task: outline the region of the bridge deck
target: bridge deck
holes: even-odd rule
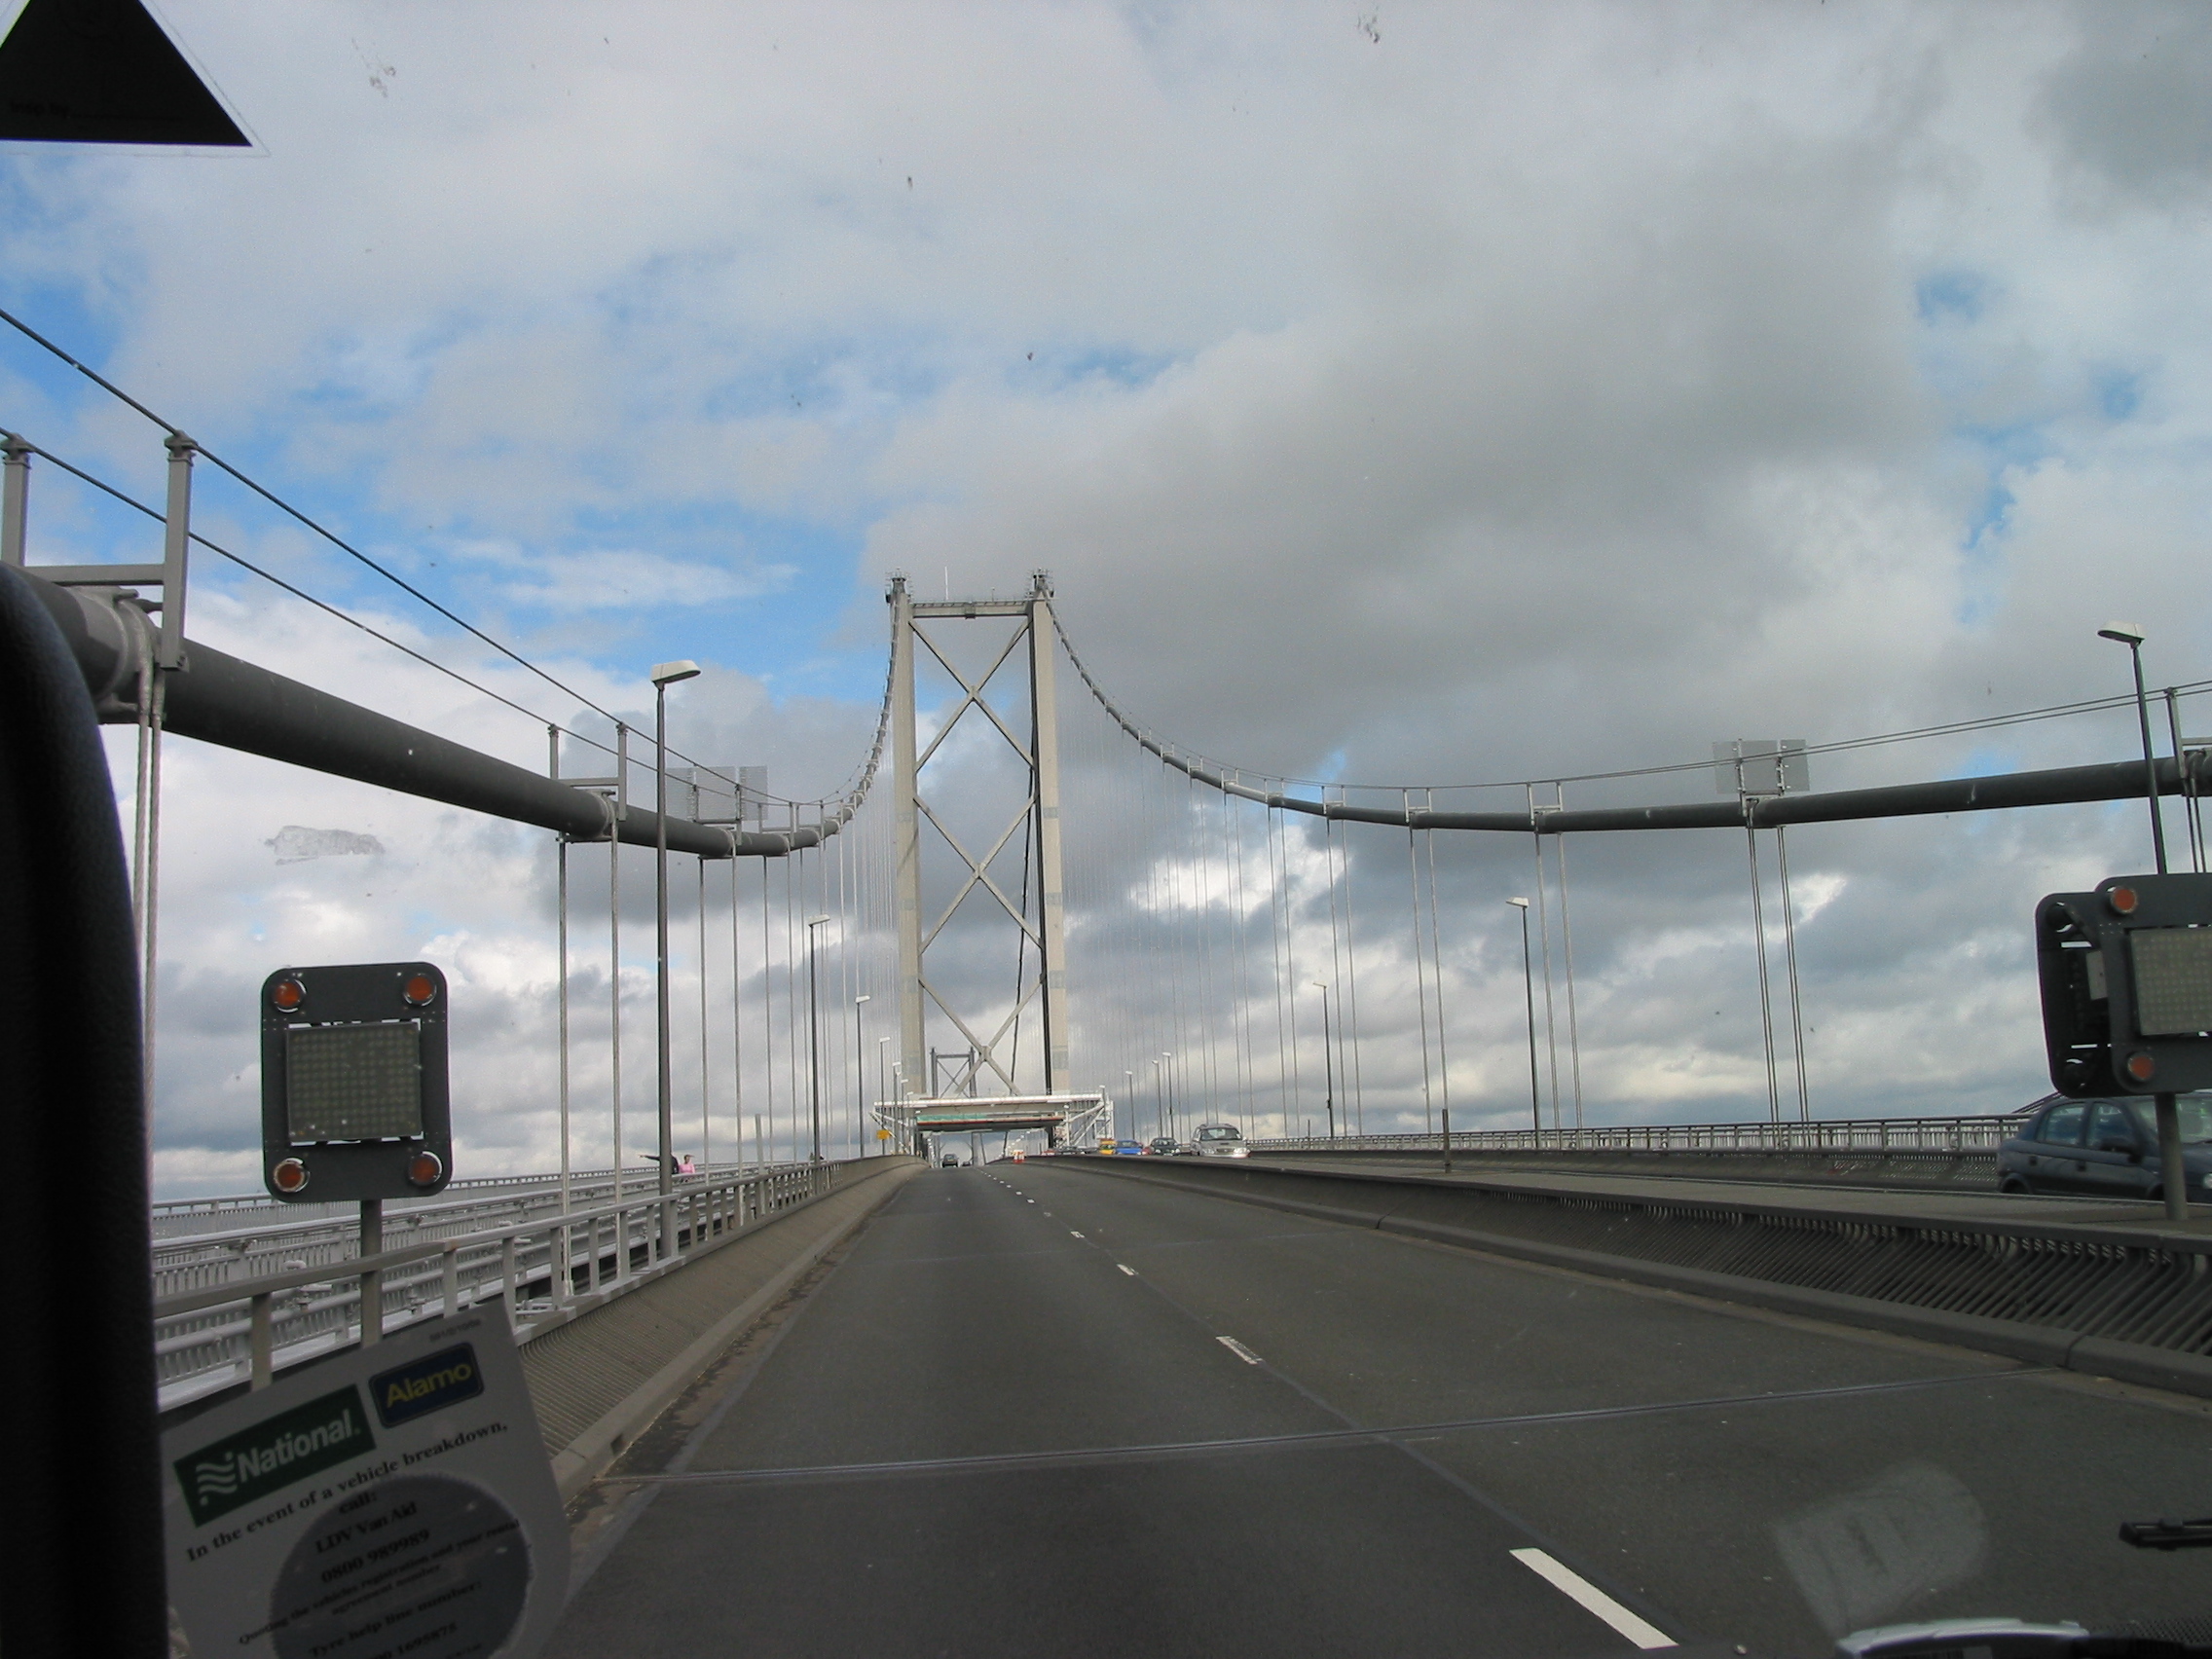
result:
[[[783,1654],[1625,1653],[1631,1641],[1513,1555],[1539,1548],[1686,1648],[1817,1653],[1835,1630],[1908,1617],[1995,1612],[2104,1622],[2200,1612],[2196,1573],[2113,1541],[2120,1518],[2201,1512],[2212,1478],[2205,1406],[1982,1354],[1813,1323],[1300,1218],[1182,1189],[1034,1163],[930,1172],[906,1184],[777,1334],[694,1401],[689,1432],[645,1440],[601,1488],[557,1654],[749,1649]]]

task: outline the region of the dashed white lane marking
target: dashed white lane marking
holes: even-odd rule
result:
[[[1037,1201],[1032,1198],[1025,1198],[1025,1202],[1033,1204]]]
[[[1070,1230],[1070,1235],[1080,1239],[1086,1236],[1081,1231]]]
[[[1233,1338],[1226,1336],[1219,1336],[1215,1339],[1247,1364],[1257,1365],[1263,1363],[1260,1357]]]
[[[1138,1276],[1135,1270],[1124,1264],[1116,1264],[1120,1271],[1129,1276]]]
[[[1544,1552],[1532,1547],[1512,1550],[1512,1556],[1639,1648],[1645,1650],[1673,1648],[1677,1642]]]

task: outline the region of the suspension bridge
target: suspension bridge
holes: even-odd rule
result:
[[[574,1592],[551,1650],[600,1655],[747,1641],[770,1652],[1808,1651],[1854,1625],[2002,1606],[2089,1618],[2194,1612],[2185,1586],[2137,1561],[2053,1580],[2120,1513],[2189,1510],[2212,1477],[2190,1401],[2212,1396],[2211,1229],[2136,1202],[2004,1198],[1990,1173],[2006,1116],[1824,1117],[1809,1051],[1788,835],[1799,827],[2113,801],[2174,797],[2190,866],[2204,868],[2198,796],[2212,763],[2183,733],[2188,684],[2163,691],[2168,739],[2136,756],[2056,769],[1819,791],[1808,766],[1855,745],[1725,739],[1709,763],[1533,782],[1364,786],[1273,776],[1208,759],[1144,725],[1080,653],[1046,571],[1013,594],[929,598],[888,579],[886,674],[873,735],[838,791],[793,800],[744,756],[686,754],[667,738],[665,695],[695,664],[655,669],[656,721],[601,707],[409,583],[408,593],[529,673],[562,715],[488,689],[195,530],[193,493],[209,467],[346,555],[398,576],[128,397],[160,428],[167,492],[157,507],[24,434],[5,435],[0,583],[15,673],[62,666],[20,696],[133,732],[123,805],[135,997],[106,1035],[131,1074],[102,1133],[134,1150],[167,1083],[161,885],[165,744],[211,744],[546,832],[556,1164],[472,1171],[374,1215],[286,1186],[273,1147],[259,1193],[148,1202],[142,1165],[124,1173],[129,1220],[92,1236],[63,1195],[36,1198],[17,1224],[17,1271],[70,1289],[52,1326],[109,1325],[105,1387],[171,1425],[428,1321],[486,1309],[516,1342],[572,1530]],[[1597,1010],[1577,985],[1568,851],[1663,831],[1725,840],[1744,868],[1761,1110],[1743,1123],[1668,1124],[1595,1093],[1583,1048]],[[201,642],[187,597],[217,560],[506,703],[544,763],[485,752]],[[160,561],[58,560],[33,509],[34,466],[160,526]],[[1463,948],[1504,916],[1521,938],[1503,1027]],[[1230,1129],[1244,1159],[1094,1156],[1137,1138],[1178,1147],[1205,1125]],[[2050,1506],[2042,1446],[2066,1449],[2066,1514],[2022,1541],[2001,1520]],[[1508,845],[1521,892],[1472,891],[1463,848]],[[1862,1445],[1864,1477],[1836,1488],[1813,1450]],[[2120,698],[2007,718],[2063,719],[2130,705]]]

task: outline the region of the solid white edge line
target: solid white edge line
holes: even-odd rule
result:
[[[1116,1264],[1120,1271],[1130,1276],[1138,1276],[1134,1269],[1123,1264]]]
[[[1677,1642],[1540,1549],[1530,1547],[1511,1550],[1512,1556],[1640,1649],[1652,1650],[1676,1647]]]
[[[1227,1336],[1217,1336],[1216,1340],[1226,1346],[1245,1363],[1255,1365],[1263,1363],[1261,1358],[1235,1339]]]

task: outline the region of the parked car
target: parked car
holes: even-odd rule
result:
[[[1999,1187],[2002,1192],[2141,1198],[2163,1197],[2163,1183],[2153,1101],[2146,1097],[2083,1100],[2052,1099],[2024,1118],[2019,1131],[2001,1146],[1998,1157]],[[2212,1092],[2182,1095],[2178,1101],[2188,1194],[2192,1201],[2212,1203]]]
[[[1244,1141],[1240,1129],[1234,1124],[1214,1123],[1199,1124],[1196,1131],[1195,1150],[1198,1156],[1213,1158],[1247,1158],[1251,1149]]]

